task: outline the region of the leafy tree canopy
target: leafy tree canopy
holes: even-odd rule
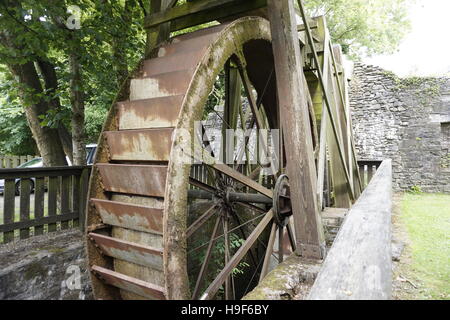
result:
[[[40,115],[41,126],[56,127],[61,123],[70,129],[71,106],[70,91],[70,76],[69,56],[75,50],[79,50],[86,114],[86,143],[96,142],[104,119],[121,84],[128,72],[134,68],[143,55],[145,46],[145,31],[142,26],[144,14],[141,1],[135,0],[107,1],[74,0],[69,1],[37,0],[23,0],[18,3],[7,1],[0,1],[0,41],[0,57],[0,135],[6,139],[0,139],[0,153],[24,153],[9,146],[20,144],[19,138],[7,123],[20,118],[22,123],[26,124],[23,109],[36,101],[58,99],[61,107]],[[55,71],[58,85],[55,91],[33,92],[27,88],[29,94],[24,101],[19,99],[23,85],[10,72],[8,65],[31,62],[36,63],[40,59],[50,64]],[[80,7],[81,28],[73,30],[66,28],[67,19],[75,12],[67,9],[73,5]],[[37,66],[43,86],[45,80]],[[30,132],[28,128],[25,136],[30,137]]]
[[[333,42],[341,44],[345,53],[349,54],[352,58],[357,58],[363,54],[371,55],[372,54],[393,53],[398,47],[402,39],[410,29],[410,23],[407,16],[408,7],[415,0],[304,0],[305,5],[310,15],[314,16],[321,15],[325,15],[327,20],[328,27]]]

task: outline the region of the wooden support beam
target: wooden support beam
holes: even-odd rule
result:
[[[333,133],[336,143],[339,155],[342,165],[346,180],[345,182],[347,186],[349,195],[352,200],[355,200],[352,181],[350,179],[342,144],[340,137],[339,131],[340,129],[337,125],[337,121],[333,113],[331,102],[328,91],[323,90],[324,97]],[[312,50],[315,63],[317,67],[317,70],[319,81],[323,89],[325,86],[325,80],[322,73],[322,69],[320,66],[317,51],[314,45],[314,42],[308,20],[305,13],[304,7],[301,0],[297,0],[302,18],[303,19],[308,40]]]
[[[171,25],[170,30],[175,31],[201,24],[225,18],[246,12],[262,8],[266,6],[266,0],[199,0],[192,2],[188,2],[182,5],[153,14],[145,18],[144,24],[145,28],[154,28],[161,24],[169,22]]]
[[[268,12],[271,25],[272,41],[274,56],[281,119],[285,144],[290,147],[286,148],[287,166],[287,171],[290,178],[291,198],[297,244],[297,253],[308,258],[315,258],[319,259],[325,257],[325,246],[323,230],[316,200],[316,174],[307,100],[304,91],[304,77],[300,74],[303,69],[303,63],[300,53],[294,5],[291,0],[267,0]]]
[[[334,50],[330,41],[329,45],[330,47],[332,61],[340,95],[341,101],[345,109],[345,124],[347,128],[347,133],[348,145],[349,149],[348,154],[349,172],[351,180],[356,180],[356,184],[355,189],[355,196],[359,196],[363,189],[359,173],[357,161],[356,156],[356,151],[353,140],[350,112],[348,97],[348,93],[346,89],[345,76],[345,72],[338,72],[338,65]],[[340,47],[338,47],[339,54],[341,54]],[[357,174],[355,178],[353,178],[353,173]]]
[[[162,42],[167,40],[170,36],[170,23],[163,23],[147,28],[147,40],[145,54],[146,57],[155,57],[157,53],[157,48]],[[164,11],[172,7],[176,4],[177,0],[152,0],[150,3],[150,16],[159,12]],[[149,18],[147,16],[145,19]]]

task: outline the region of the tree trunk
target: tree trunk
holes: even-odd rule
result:
[[[30,61],[21,65],[9,65],[10,71],[17,77],[20,84],[20,96],[25,108],[25,112],[27,120],[40,153],[43,159],[44,166],[62,166],[67,164],[64,154],[63,147],[57,129],[40,125],[41,120],[38,116],[47,114],[48,108],[48,104],[41,100],[36,102],[35,93],[43,93],[43,89],[40,82],[39,77],[33,62]]]
[[[49,103],[50,103],[52,108],[56,110],[61,110],[61,105],[59,99],[54,95],[57,89],[58,85],[57,77],[56,72],[54,66],[50,63],[39,58],[37,64],[44,80],[45,85],[46,89],[50,96],[53,96]],[[72,138],[70,133],[68,129],[62,123],[58,123],[58,133],[65,153],[68,158],[73,162],[73,157]]]
[[[73,165],[86,165],[85,129],[84,125],[85,117],[85,110],[82,80],[80,58],[78,52],[75,48],[72,52],[69,57],[71,75],[70,86],[71,94],[72,116],[71,124],[72,128],[73,161]]]

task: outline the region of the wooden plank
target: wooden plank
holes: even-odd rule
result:
[[[6,224],[13,223],[15,219],[15,179],[6,179],[4,183],[4,187],[3,202],[4,200],[3,207],[4,220],[3,223]],[[10,231],[4,231],[3,240],[4,243],[10,242],[14,240],[14,228]]]
[[[106,283],[127,291],[131,292],[150,299],[154,299],[165,300],[164,288],[117,272],[94,265],[91,269],[98,276],[106,282]]]
[[[269,270],[269,265],[273,251],[273,247],[274,245],[277,226],[276,222],[273,222],[272,225],[270,234],[266,250],[263,264],[259,280],[259,284],[261,282],[267,274]]]
[[[12,168],[4,169],[0,171],[0,179],[32,178],[37,177],[55,177],[76,175],[81,173],[85,169],[91,168],[91,166],[63,166],[61,167],[57,167],[29,168]]]
[[[325,183],[325,169],[327,158],[327,137],[328,133],[327,130],[328,116],[326,112],[326,106],[323,97],[319,82],[318,81],[315,87],[314,85],[314,99],[318,105],[317,108],[320,112],[320,119],[321,123],[320,126],[319,149],[319,154],[317,166],[317,189],[318,205],[320,209],[322,209],[323,201],[323,191]],[[320,61],[320,62],[323,67],[323,74],[327,75],[329,71],[329,64],[324,62],[329,60],[329,50],[326,46]],[[318,23],[318,33],[323,35],[324,41],[325,42],[329,41],[329,35],[323,24]],[[323,90],[327,90],[326,86]]]
[[[373,164],[369,164],[371,165],[368,165],[367,170],[368,177],[367,180],[367,184],[370,184],[370,182],[376,170],[376,168]]]
[[[342,145],[339,133],[340,133],[333,111],[329,94],[328,90],[323,90],[324,97],[331,126],[335,140],[340,160],[342,165],[346,180],[349,195],[352,200],[354,200],[353,184],[350,178]],[[297,0],[300,10],[301,16],[305,24],[305,29],[311,49],[313,53],[313,58],[317,67],[318,78],[322,88],[326,87],[325,86],[325,80],[322,73],[322,68],[320,67],[318,55],[314,45],[314,41],[312,35],[302,2],[301,0]]]
[[[41,218],[15,222],[6,224],[0,225],[0,232],[5,232],[5,233],[9,232],[13,230],[22,229],[28,229],[32,227],[39,226],[45,224],[49,224],[49,229],[51,225],[56,225],[57,222],[68,221],[78,217],[80,213],[76,212],[72,212],[70,213],[65,213],[57,215],[48,216]]]
[[[71,176],[65,176],[61,178],[61,194],[60,199],[61,209],[61,213],[69,212],[70,208],[70,192]],[[69,223],[68,221],[64,221],[62,222],[61,223],[61,230],[68,229],[69,227]]]
[[[48,215],[49,217],[56,216],[57,212],[57,204],[58,186],[58,182],[59,178],[57,177],[49,177],[48,194]],[[48,226],[48,232],[52,232],[56,231],[56,223],[50,223]]]
[[[259,9],[266,6],[266,0],[217,0],[213,1],[207,0],[198,0],[194,2],[187,2],[187,3],[146,17],[144,24],[145,28],[151,28],[170,21],[170,29],[172,32],[208,22],[214,21],[232,16],[249,11]]]
[[[284,144],[291,147],[286,148],[287,171],[290,178],[291,198],[297,244],[297,253],[308,258],[322,258],[325,254],[325,242],[324,235],[316,199],[316,189],[317,181],[308,106],[306,97],[303,92],[305,86],[304,79],[301,75],[303,68],[303,63],[300,53],[295,12],[293,2],[288,0],[268,0],[268,11],[272,35],[272,44],[274,56],[280,113],[283,127]]]
[[[307,299],[318,300],[379,300],[391,298],[392,271],[391,250],[391,230],[392,186],[392,171],[391,160],[385,160],[368,186],[350,210],[326,258]]]
[[[31,185],[31,181],[28,179],[21,179],[20,184],[20,221],[23,222],[30,220],[30,207]],[[20,230],[20,239],[24,239],[28,238],[30,234],[29,229],[30,228],[24,228]]]
[[[363,190],[365,188],[367,184],[366,185],[365,169],[365,165],[363,164],[358,164],[359,168],[359,169],[362,185]]]
[[[20,165],[20,157],[18,156],[13,156],[11,157],[12,161],[12,168],[15,168]]]
[[[97,244],[104,254],[115,258],[158,270],[163,272],[163,253],[161,249],[154,248],[147,246],[99,234],[90,232],[88,237]]]
[[[38,220],[44,217],[44,212],[45,190],[45,178],[36,178],[35,182],[34,197],[34,219]],[[34,227],[34,235],[42,235],[44,231],[44,229],[43,225],[39,225]]]

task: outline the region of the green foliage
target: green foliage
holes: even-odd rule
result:
[[[49,102],[56,97],[61,105],[59,109],[52,108],[47,112],[39,116],[41,126],[56,127],[61,123],[70,129],[71,111],[71,98],[69,56],[76,50],[80,60],[83,82],[81,90],[84,94],[86,113],[86,143],[96,142],[106,115],[119,88],[127,73],[134,69],[144,52],[146,35],[143,25],[143,12],[138,0],[110,1],[93,1],[85,0],[65,1],[39,0],[24,0],[19,3],[2,1],[0,8],[0,92],[0,108],[10,109],[17,105],[20,89],[27,93],[21,96],[21,108],[39,102]],[[10,74],[8,64],[23,64],[30,61],[35,63],[38,59],[48,62],[53,66],[56,72],[58,86],[55,92],[38,93],[26,87]],[[26,124],[23,111],[15,114],[15,119],[3,112],[0,113],[0,122],[4,138],[0,142],[0,150],[10,150],[12,145],[17,145],[19,135],[7,124],[13,120]],[[77,5],[81,10],[81,29],[70,30],[64,26],[68,18],[73,12],[66,11],[70,5]],[[2,40],[2,33],[14,35],[12,43],[8,43]],[[23,132],[23,136],[29,136],[29,129]],[[37,68],[43,86],[44,79]],[[31,143],[29,147],[34,147]]]
[[[391,77],[393,80],[395,85],[394,90],[398,91],[409,90],[413,92],[416,96],[417,101],[419,101],[422,106],[428,106],[433,99],[441,95],[441,87],[445,79],[438,78],[432,77],[412,77],[400,78],[394,75]]]
[[[22,155],[35,154],[36,152],[36,147],[26,120],[24,116],[24,111],[18,100],[14,95],[0,94],[0,154]],[[0,93],[10,90],[11,92],[15,91],[9,86],[13,85],[11,79],[4,73],[2,73],[2,69],[0,67]]]
[[[393,53],[396,49],[405,35],[410,29],[410,25],[407,15],[408,6],[413,0],[310,0],[304,2],[310,15],[315,16],[325,14],[333,43],[341,44],[344,52],[355,58],[362,54],[370,54]]]
[[[96,143],[98,139],[101,132],[102,127],[108,113],[108,109],[105,104],[105,106],[96,107],[95,105],[88,107],[85,111],[85,129],[87,142],[88,141],[92,143]]]
[[[409,191],[410,193],[414,194],[418,194],[422,193],[422,190],[420,186],[415,185],[411,187]]]

